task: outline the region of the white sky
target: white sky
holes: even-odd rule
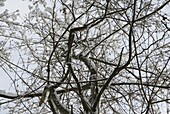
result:
[[[19,9],[21,14],[21,17],[24,16],[25,13],[28,12],[28,2],[20,0],[6,0],[5,5],[4,7],[0,7],[0,12],[2,12],[6,9],[10,10],[8,11],[11,12],[12,12]],[[10,86],[10,80],[9,78],[3,70],[0,70],[1,77],[0,75],[1,78],[0,83],[0,90],[5,90],[3,89],[8,90],[9,90]]]
[[[28,6],[29,2],[21,0],[6,0],[5,5],[4,9],[5,8],[6,8],[10,11],[14,11],[18,9],[20,10],[21,15],[24,15],[27,11],[28,13]]]

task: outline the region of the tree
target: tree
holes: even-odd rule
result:
[[[22,22],[17,22],[17,12],[9,13],[5,13],[9,21],[5,21],[4,16],[1,16],[1,30],[7,32],[0,32],[2,37],[1,56],[1,68],[11,79],[13,88],[15,89],[15,94],[10,94],[1,90],[0,95],[1,99],[0,106],[8,108],[10,113],[42,113],[65,114],[73,113],[74,114],[99,114],[113,114],[138,114],[142,113],[147,114],[152,114],[169,113],[170,100],[169,91],[169,72],[170,66],[169,61],[170,57],[169,44],[169,26],[170,19],[166,9],[169,5],[169,0],[118,0],[93,0],[95,1],[83,0],[72,1],[66,0],[53,0],[49,1],[41,0],[30,0],[30,5],[28,5],[30,12],[24,18]]]

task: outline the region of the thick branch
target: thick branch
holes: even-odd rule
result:
[[[7,94],[4,92],[2,93],[0,93],[0,97],[2,98],[11,99],[28,98],[32,98],[42,96],[42,92],[33,93],[29,93],[22,95],[16,95],[12,94],[14,95]],[[109,85],[114,86],[121,86],[125,85],[134,86],[138,86],[140,85],[148,87],[153,87],[165,89],[170,89],[170,86],[164,85],[165,86],[161,85],[158,85],[146,83],[140,84],[142,83],[134,83],[128,82],[130,83],[124,82],[120,83],[112,83]],[[72,91],[76,91],[79,89],[76,87],[72,88],[65,89],[57,90],[56,89],[57,94],[61,94]],[[85,85],[81,87],[83,91],[84,90],[89,89],[90,87],[90,85],[88,84],[86,85]],[[100,87],[104,85],[99,85]]]

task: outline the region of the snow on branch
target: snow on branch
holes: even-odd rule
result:
[[[23,97],[27,98],[25,97],[32,97],[30,98],[41,96],[42,94],[43,93],[39,91],[32,93],[34,92],[28,92],[20,94],[19,95],[11,92],[7,92],[4,90],[0,90],[0,97],[10,99],[14,99]]]
[[[88,68],[90,70],[91,74],[97,74],[96,70],[96,66],[95,66],[94,62],[92,62],[89,58],[84,56],[81,54],[77,56],[74,56],[75,59],[79,59],[80,61],[84,62],[84,63]]]
[[[60,103],[60,100],[58,96],[57,92],[53,91],[54,92],[50,94],[49,100],[49,104],[53,106],[50,107],[53,107],[53,114],[55,112],[56,113],[58,109],[60,113],[63,114],[71,114],[71,111],[64,105]]]

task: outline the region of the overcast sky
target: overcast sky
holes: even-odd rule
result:
[[[22,0],[6,0],[5,5],[5,6],[0,8],[0,12],[2,12],[6,9],[8,9],[10,13],[11,12],[12,12],[19,9],[21,14],[21,17],[24,16],[25,13],[28,12],[28,8],[27,5],[28,7],[28,2],[23,1],[25,2],[22,1]],[[3,89],[8,90],[9,90],[10,86],[10,82],[9,84],[10,80],[9,78],[4,71],[0,69],[1,74],[0,85],[0,90],[5,90]]]

